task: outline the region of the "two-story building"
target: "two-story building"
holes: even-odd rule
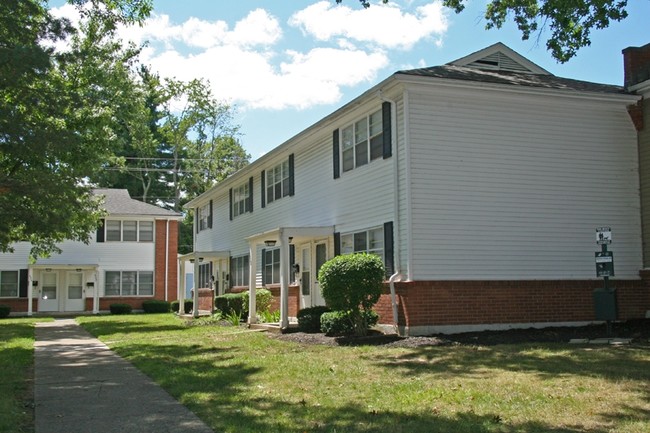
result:
[[[0,304],[10,305],[12,314],[91,312],[107,311],[111,303],[127,303],[139,310],[146,299],[175,300],[177,293],[178,268],[177,264],[178,224],[182,216],[178,213],[132,199],[126,189],[95,189],[94,194],[103,197],[103,207],[107,215],[88,243],[67,241],[57,246],[63,251],[48,258],[41,258],[32,264],[29,259],[31,245],[25,242],[16,244],[13,253],[0,254]]]
[[[642,99],[624,88],[557,77],[502,44],[497,44],[442,66],[399,71],[187,204],[195,211],[195,264],[204,284],[215,281],[221,292],[267,286],[277,296],[283,329],[299,309],[324,303],[316,280],[320,266],[334,255],[365,251],[381,255],[387,268],[386,292],[377,306],[381,323],[397,324],[405,334],[591,323],[595,320],[593,290],[603,284],[595,273],[596,227],[612,227],[619,319],[643,317],[650,308],[650,291],[640,275],[643,265],[637,131],[627,108]]]

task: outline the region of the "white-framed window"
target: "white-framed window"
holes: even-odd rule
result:
[[[365,252],[378,255],[384,262],[384,231],[383,226],[366,230],[343,234],[341,234],[340,241],[340,248],[341,254],[347,254]]]
[[[105,271],[104,296],[153,296],[154,290],[153,271]]]
[[[290,182],[290,178],[289,161],[287,160],[266,171],[266,202],[270,203],[281,198],[290,195],[290,190],[289,184]]]
[[[280,248],[274,248],[272,249],[265,249],[263,259],[263,284],[280,284]]]
[[[105,238],[107,242],[153,242],[153,221],[123,220],[112,220],[110,219],[105,221]]]
[[[0,297],[18,297],[19,293],[19,271],[0,271]]]
[[[383,153],[383,135],[382,110],[379,110],[341,129],[340,134],[342,164],[343,172],[349,171],[353,169],[367,164],[371,161],[382,157]]]
[[[231,257],[230,262],[230,283],[231,287],[240,286],[249,286],[249,255],[243,255],[236,257]]]
[[[198,288],[212,288],[212,262],[207,262],[209,263],[204,263],[200,264],[198,269],[199,273],[198,280]]]
[[[251,192],[248,181],[237,188],[233,188],[232,193],[232,214],[233,218],[245,213],[253,210],[250,207],[250,196]]]
[[[199,231],[205,230],[210,228],[210,219],[211,215],[210,203],[207,204],[199,208],[198,209],[198,213]]]

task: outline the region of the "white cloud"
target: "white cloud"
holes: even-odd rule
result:
[[[174,23],[168,15],[154,15],[142,25],[120,29],[119,37],[140,44],[148,42],[141,55],[142,61],[164,77],[186,80],[201,78],[209,80],[217,98],[236,104],[241,108],[260,108],[276,110],[288,108],[306,108],[317,105],[337,103],[340,99],[344,88],[375,81],[379,71],[389,65],[388,51],[392,49],[408,49],[421,39],[441,38],[446,30],[446,18],[438,1],[421,6],[412,13],[405,13],[391,2],[391,6],[374,6],[366,10],[335,6],[334,2],[320,1],[294,14],[288,24],[302,28],[305,38],[294,43],[285,39],[280,21],[264,9],[252,10],[238,22],[230,23],[222,20],[208,21],[192,17],[181,23]],[[66,16],[75,11],[64,5]],[[297,48],[306,43],[306,48]]]
[[[336,5],[330,1],[320,1],[294,14],[288,24],[299,28],[307,35],[312,36],[322,41],[328,41],[338,37],[345,37],[361,42],[372,43],[384,48],[408,50],[416,43],[425,38],[432,38],[435,34],[439,37],[446,32],[448,25],[446,11],[439,0],[416,8],[415,13],[405,13],[394,2],[386,5],[377,4],[367,9],[353,9],[346,6]]]

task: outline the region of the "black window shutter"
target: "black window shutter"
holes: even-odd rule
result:
[[[266,201],[266,197],[265,174],[265,170],[262,170],[261,175],[261,208],[265,208]]]
[[[261,252],[261,259],[262,279],[262,285],[265,287],[267,283],[266,278],[266,249],[262,249]]]
[[[249,179],[249,195],[248,199],[249,203],[248,210],[249,208],[249,212],[253,212],[253,195],[254,197],[253,190],[253,186],[254,180],[252,176]]]
[[[196,207],[195,209],[194,207],[194,218],[195,232],[198,234],[200,230],[199,229],[200,220],[199,219],[200,207]]]
[[[295,263],[295,245],[291,244],[289,246],[289,271],[288,275],[293,275],[293,266]],[[290,282],[295,280],[295,274],[293,279],[290,278]]]
[[[333,133],[333,175],[334,179],[340,178],[340,160],[339,137],[339,131],[337,128]]]
[[[384,231],[385,265],[387,277],[393,274],[395,269],[394,262],[394,252],[393,229],[393,221],[384,224]]]
[[[96,240],[99,244],[105,241],[105,219],[101,219],[100,222],[99,226],[97,230]]]
[[[19,274],[19,297],[22,298],[26,298],[28,294],[28,269],[20,269]]]
[[[383,102],[382,107],[382,115],[383,137],[383,158],[386,159],[392,156],[392,132],[391,109],[391,102]]]
[[[289,194],[290,196],[294,196],[295,192],[294,171],[294,155],[293,153],[289,155],[288,166],[289,164]]]
[[[208,227],[211,228],[213,227],[213,200],[210,200],[209,205],[209,214],[208,223]]]
[[[334,255],[337,256],[341,254],[340,237],[340,232],[335,232],[334,235]]]
[[[229,204],[230,202],[229,218],[231,220],[233,220],[233,192],[232,188],[230,188],[229,193]]]

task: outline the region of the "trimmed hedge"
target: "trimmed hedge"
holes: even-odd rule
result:
[[[185,299],[184,302],[184,312],[185,314],[189,314],[193,309],[193,300],[191,299]],[[179,309],[179,305],[180,303],[177,299],[176,301],[172,301],[170,305],[171,307],[171,311],[175,313],[178,313]]]
[[[215,308],[220,311],[221,311],[224,316],[232,314],[243,316],[244,312],[243,296],[248,292],[243,292],[239,293],[229,293],[215,297]],[[246,306],[246,312],[247,310],[247,304]]]
[[[165,313],[170,312],[171,306],[169,302],[162,300],[147,300],[142,302],[142,307],[145,313]]]
[[[315,306],[313,307],[305,308],[300,310],[297,315],[298,325],[298,330],[302,332],[311,333],[316,333],[321,332],[321,317],[324,313],[331,312],[330,308],[326,306]]]
[[[256,288],[256,312],[259,313],[260,312],[269,311],[272,303],[273,297],[272,293],[268,289],[262,288]],[[247,314],[249,309],[249,292],[247,291],[242,293],[242,310],[244,314]]]
[[[0,305],[0,319],[8,317],[11,311],[11,307],[7,305]]]
[[[132,306],[128,304],[115,303],[110,305],[109,307],[111,314],[118,315],[124,315],[131,314],[132,310]]]
[[[334,311],[321,314],[321,331],[329,336],[342,335],[351,335],[356,333],[355,321],[358,316],[359,312],[356,313],[348,311]],[[375,325],[378,321],[379,317],[377,313],[371,310],[369,311],[360,311],[361,319],[366,329]]]

